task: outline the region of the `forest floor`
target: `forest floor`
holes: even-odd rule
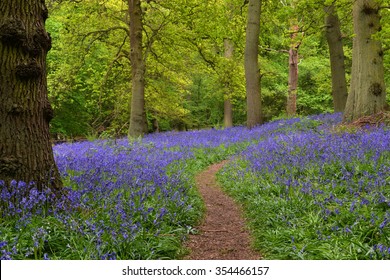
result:
[[[206,211],[204,219],[197,229],[199,233],[191,236],[185,245],[191,252],[184,258],[190,260],[254,260],[262,258],[259,254],[255,252],[251,246],[251,239],[248,231],[246,227],[241,208],[228,196],[221,189],[216,180],[216,173],[222,168],[226,161],[211,165],[204,171],[198,174],[196,178],[197,186],[206,206]]]

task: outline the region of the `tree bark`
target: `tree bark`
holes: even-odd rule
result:
[[[28,182],[34,181],[39,190],[44,186],[51,188],[54,191],[60,191],[62,187],[61,179],[54,160],[49,131],[49,123],[53,116],[53,111],[48,100],[46,74],[46,56],[51,46],[51,39],[44,26],[48,13],[44,0],[0,0],[0,7],[0,179],[7,184],[12,180]]]
[[[344,121],[352,121],[364,116],[374,114],[383,110],[386,103],[386,94],[384,78],[383,53],[381,43],[372,37],[381,29],[379,10],[379,6],[377,2],[373,0],[355,0],[353,7],[353,15],[354,31],[355,35],[353,43],[352,64],[352,69],[351,86],[347,101],[344,117]]]
[[[298,77],[298,49],[291,47],[289,51],[289,71],[288,82],[288,86],[287,107],[286,105],[287,116],[290,117],[296,115],[297,105],[297,99]]]
[[[260,77],[258,59],[258,51],[260,28],[261,0],[249,0],[248,9],[248,16],[246,32],[245,59],[245,72],[246,84],[247,106],[247,127],[252,128],[262,122],[261,102]]]
[[[233,125],[233,107],[231,101],[232,88],[231,87],[231,80],[229,77],[229,80],[225,82],[224,107],[224,126],[225,128],[232,127]],[[233,60],[234,49],[234,45],[233,43],[230,39],[226,38],[224,40],[224,57],[229,60]]]
[[[296,115],[297,107],[297,101],[298,79],[298,50],[301,42],[296,42],[297,33],[299,29],[298,25],[294,24],[292,27],[291,34],[290,38],[291,40],[289,52],[289,66],[288,87],[288,91],[286,111],[288,117],[292,117]]]
[[[131,108],[129,134],[130,137],[139,137],[144,135],[148,130],[145,107],[145,99],[144,95],[145,83],[145,63],[143,59],[142,38],[142,12],[140,2],[140,0],[129,0],[128,4],[129,8],[130,22],[130,40],[131,50],[130,54],[132,69],[132,89]]]
[[[347,86],[345,74],[344,53],[339,19],[335,9],[334,4],[325,8],[326,16],[325,20],[326,32],[326,38],[329,48],[331,70],[332,88],[332,92],[334,108],[334,112],[343,112],[345,108],[348,94],[347,90]]]

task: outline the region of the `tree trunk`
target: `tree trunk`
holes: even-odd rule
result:
[[[379,6],[374,0],[355,0],[353,7],[354,39],[353,43],[351,89],[348,97],[344,117],[344,121],[352,121],[364,116],[373,114],[379,112],[384,109],[386,101],[386,94],[384,78],[383,53],[381,43],[373,38],[373,35],[381,29],[380,23]]]
[[[27,183],[34,181],[40,190],[44,185],[55,191],[60,191],[62,187],[61,179],[54,160],[49,131],[49,123],[53,116],[53,112],[48,100],[46,74],[46,55],[51,46],[51,40],[49,35],[45,30],[44,23],[48,16],[48,11],[43,0],[0,0],[0,7],[0,179],[7,184],[12,180],[23,181]]]
[[[288,91],[286,111],[288,117],[292,117],[296,115],[297,107],[297,102],[298,76],[298,51],[300,42],[296,42],[297,33],[299,29],[298,25],[294,24],[292,27],[290,39],[291,39],[290,47],[289,52],[289,66],[288,87]]]
[[[250,128],[262,123],[260,82],[260,77],[258,61],[258,51],[260,28],[261,0],[249,0],[248,11],[248,16],[246,32],[245,59],[245,72],[246,84],[247,106],[247,127]]]
[[[224,107],[224,126],[225,128],[232,127],[233,125],[233,107],[231,101],[232,88],[231,87],[231,81],[229,77],[229,80],[225,82]],[[225,38],[224,41],[224,55],[226,59],[231,60],[233,59],[234,50],[234,46],[233,42],[229,39]],[[232,71],[232,69],[229,70]]]
[[[334,108],[334,112],[343,112],[345,108],[348,94],[347,91],[347,86],[345,74],[344,53],[343,48],[342,37],[340,27],[340,22],[337,14],[335,10],[334,4],[325,8],[325,12],[327,13],[325,21],[326,31],[326,37],[329,48],[331,70],[332,86],[332,92]]]
[[[224,127],[227,128],[232,127],[233,125],[233,107],[231,102],[230,99],[225,99],[224,102]]]
[[[297,98],[298,76],[298,51],[295,47],[291,47],[289,51],[289,69],[288,86],[287,107],[286,105],[287,116],[290,117],[296,115],[297,106],[296,102]]]
[[[132,69],[132,88],[131,109],[129,135],[131,137],[138,137],[142,136],[146,133],[148,128],[147,125],[145,106],[144,90],[145,86],[145,63],[143,59],[142,38],[142,11],[141,9],[140,0],[129,0],[128,5],[129,5],[130,25],[130,40],[131,50],[130,54]]]

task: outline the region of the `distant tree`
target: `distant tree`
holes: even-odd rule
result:
[[[224,126],[225,128],[232,127],[233,125],[233,108],[231,100],[232,88],[230,85],[232,83],[230,78],[228,82],[227,80],[224,86]],[[234,45],[230,38],[225,38],[224,41],[224,57],[229,60],[233,60],[234,46]],[[230,71],[232,71],[231,68]]]
[[[143,58],[142,34],[143,32],[141,0],[129,0],[128,4],[130,19],[130,40],[131,50],[130,54],[132,69],[132,88],[131,109],[129,135],[131,137],[139,137],[148,132],[148,130],[145,107],[145,62]]]
[[[233,90],[231,85],[232,83],[232,75],[227,75],[229,80],[225,82],[224,87],[224,128],[233,127],[233,107],[231,97],[232,99],[232,94]],[[231,61],[234,57],[234,43],[231,38],[227,37],[223,38],[224,52],[224,56],[227,60]],[[233,19],[234,6],[230,3],[227,3],[226,5],[229,12],[227,18],[230,23]],[[231,74],[233,72],[229,69]]]
[[[346,103],[348,94],[347,91],[347,85],[345,72],[344,55],[342,36],[340,28],[340,21],[335,8],[334,4],[333,4],[324,8],[326,14],[325,19],[325,32],[327,41],[329,48],[331,70],[332,82],[332,91],[334,110],[336,112],[343,112],[345,108]]]
[[[297,110],[297,101],[298,79],[298,66],[299,60],[298,51],[301,41],[297,39],[297,35],[299,31],[299,26],[293,19],[292,21],[290,33],[290,47],[288,51],[289,57],[289,66],[288,85],[288,89],[287,104],[286,108],[287,116],[291,117],[295,115]]]
[[[383,50],[380,42],[374,36],[381,28],[379,10],[380,12],[379,4],[373,0],[355,0],[353,6],[353,20],[355,37],[353,43],[351,85],[344,114],[345,121],[352,121],[364,116],[376,113],[384,109],[386,101],[386,93],[384,79]]]
[[[53,116],[53,112],[48,100],[46,74],[46,56],[51,46],[51,39],[45,28],[45,21],[49,15],[44,0],[1,0],[0,5],[0,179],[7,184],[12,180],[29,182],[34,181],[39,188],[45,185],[55,190],[60,190],[62,186],[59,174],[54,160],[52,148],[49,137],[49,123]]]
[[[260,78],[258,58],[258,53],[260,29],[261,0],[249,0],[248,9],[248,16],[246,32],[245,61],[246,92],[247,96],[247,127],[251,128],[261,123],[262,121],[261,103]]]

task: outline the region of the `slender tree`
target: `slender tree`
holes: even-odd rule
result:
[[[225,90],[224,99],[224,126],[225,128],[232,127],[233,125],[233,108],[232,104],[231,99],[232,90],[230,85],[232,81],[226,81],[224,86]],[[234,45],[233,43],[230,39],[226,38],[224,40],[224,57],[229,60],[233,60],[234,49]]]
[[[287,104],[286,108],[287,116],[291,117],[295,115],[297,110],[297,101],[298,79],[298,58],[299,60],[298,51],[301,42],[296,40],[299,29],[299,26],[295,23],[292,24],[290,38],[290,47],[288,52],[289,56],[289,66],[288,85],[288,89]]]
[[[326,38],[329,48],[331,70],[333,103],[335,112],[343,112],[345,108],[348,94],[347,91],[347,86],[345,73],[344,54],[341,30],[340,29],[340,23],[339,18],[335,10],[334,4],[331,5],[324,8],[326,13],[325,20],[325,30]]]
[[[386,101],[386,94],[384,78],[383,53],[381,43],[373,37],[381,28],[379,10],[379,4],[373,0],[355,0],[353,6],[353,20],[355,37],[353,42],[351,86],[344,114],[344,121],[352,121],[360,117],[373,114],[379,112],[384,109]]]
[[[49,35],[45,30],[45,21],[49,15],[44,0],[0,0],[0,7],[0,179],[7,184],[12,180],[29,182],[34,181],[39,188],[45,185],[55,190],[61,190],[61,180],[54,160],[49,131],[49,123],[53,116],[53,112],[48,100],[46,74],[46,55],[51,46],[51,40]]]
[[[147,124],[145,106],[145,62],[143,58],[142,39],[143,26],[142,23],[142,17],[141,0],[129,0],[128,4],[130,19],[130,40],[131,50],[130,54],[132,70],[132,88],[131,109],[129,135],[131,137],[138,137],[147,133]]]
[[[247,127],[251,128],[261,123],[262,120],[261,103],[260,79],[258,57],[258,50],[260,30],[261,1],[262,0],[249,0],[248,9],[248,16],[246,32],[245,59],[245,73],[246,83],[247,105]]]

